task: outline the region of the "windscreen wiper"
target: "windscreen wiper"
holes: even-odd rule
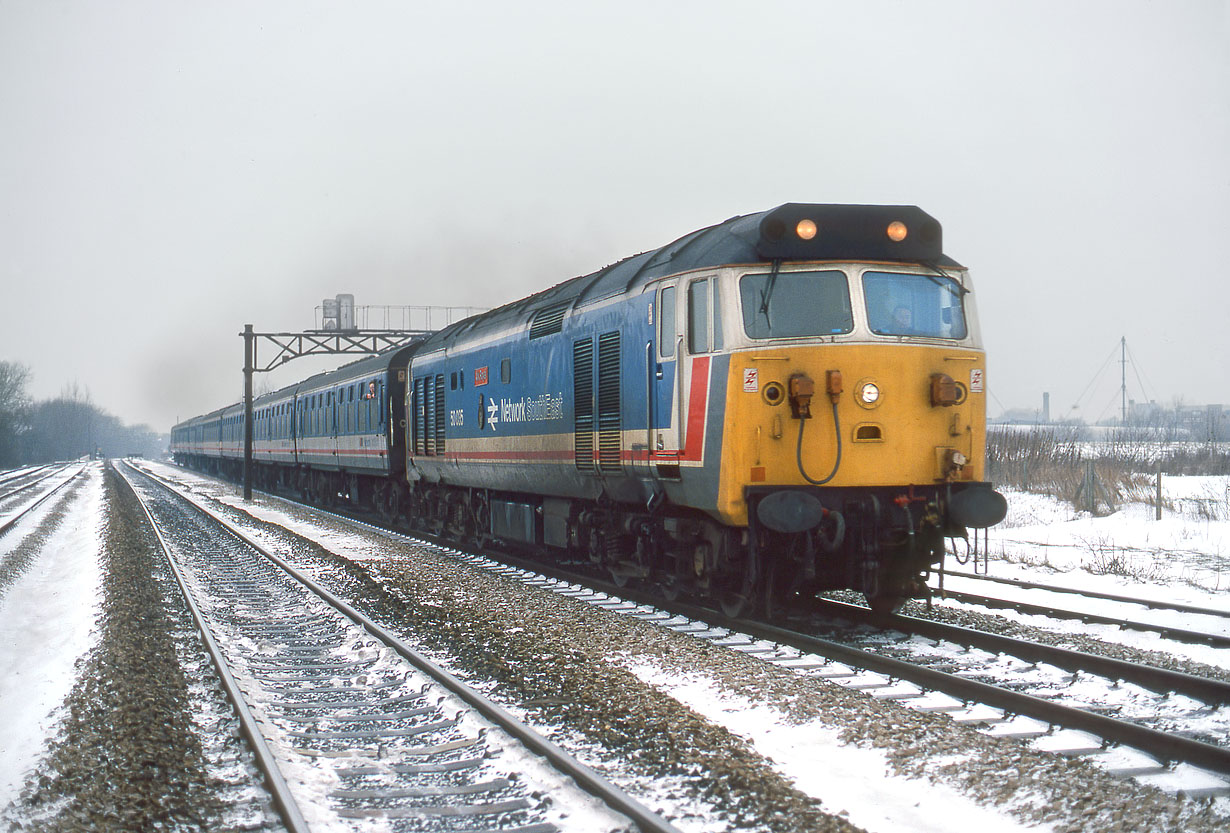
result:
[[[771,331],[771,322],[769,319],[769,306],[771,297],[777,276],[779,272],[781,260],[775,258],[772,262],[771,272],[765,288],[761,292],[761,304],[759,312],[765,317],[767,325]]]
[[[935,271],[941,276],[950,282],[947,284],[942,283],[933,276],[929,275],[923,275],[929,280],[936,285],[947,290],[960,300],[964,295],[969,293],[970,290],[965,287],[958,281],[946,273],[936,263],[922,263],[922,265]],[[952,287],[955,283],[958,291],[954,291]]]

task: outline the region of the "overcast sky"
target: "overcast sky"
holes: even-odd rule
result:
[[[947,254],[972,268],[987,351],[990,410],[1038,405],[1049,390],[1053,415],[1111,416],[1119,405],[1117,364],[1081,395],[1125,335],[1139,371],[1129,369],[1131,397],[1230,404],[1230,2],[1223,0],[992,3],[971,2],[487,2],[73,2],[0,0],[0,358],[29,365],[35,398],[51,397],[75,382],[111,414],[158,429],[240,397],[243,324],[265,331],[310,329],[322,298],[349,291],[359,304],[497,305],[728,218],[790,202],[915,203],[943,222]],[[259,385],[282,384],[312,369],[294,362]]]

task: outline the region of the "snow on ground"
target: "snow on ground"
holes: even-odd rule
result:
[[[768,704],[751,702],[720,687],[716,681],[692,675],[680,676],[639,659],[626,666],[643,681],[685,703],[707,719],[746,739],[804,792],[819,799],[827,812],[841,815],[870,833],[950,833],[955,830],[1042,831],[1054,829],[1048,825],[1021,826],[997,808],[987,808],[961,793],[930,781],[893,776],[886,756],[882,751],[845,745],[839,739],[840,730],[819,723],[798,725],[789,721],[784,713]]]
[[[1157,520],[1154,506],[1137,503],[1126,504],[1110,515],[1098,518],[1072,508],[1071,504],[1048,496],[1005,490],[1009,506],[1008,518],[991,531],[991,552],[1012,561],[1067,574],[1080,570],[1105,573],[1121,587],[1155,587],[1167,598],[1220,598],[1224,607],[1230,604],[1230,477],[1164,477],[1163,498],[1175,504],[1175,509],[1164,508],[1161,520]]]
[[[1162,486],[1174,507],[1156,522],[1151,506],[1129,505],[1109,517],[1094,518],[1050,497],[1008,492],[1010,512],[1005,524],[991,531],[992,575],[1169,600],[1230,611],[1230,508],[1226,504],[1230,477],[1167,477]],[[37,563],[0,599],[0,805],[12,798],[24,772],[35,764],[54,726],[55,710],[73,685],[73,663],[89,649],[98,589],[102,501],[100,470],[92,467],[89,480],[59,530],[49,538]],[[880,752],[842,746],[830,727],[791,725],[774,706],[749,702],[720,689],[713,679],[670,677],[641,659],[631,669],[649,683],[673,694],[710,719],[747,738],[808,792],[821,797],[830,812],[845,812],[851,821],[871,831],[977,829],[1013,829],[1007,816],[931,784],[892,777],[892,789],[884,789],[889,770]],[[1230,650],[1160,643],[1156,635],[1125,632],[1099,626],[1061,624],[1108,639],[1186,654],[1194,659],[1230,669]],[[347,539],[299,520],[294,530],[358,561],[379,557],[379,548],[361,533]],[[204,492],[222,496],[232,490],[178,469],[158,467]],[[1183,613],[1166,624],[1207,629],[1205,618]],[[271,503],[254,513],[274,521],[287,521]],[[0,558],[21,538],[17,529],[0,541]],[[948,575],[945,586],[956,590],[960,580]]]
[[[58,528],[45,541],[35,562],[0,596],[0,808],[17,796],[26,772],[36,765],[58,722],[58,708],[75,684],[74,663],[87,653],[97,635],[92,632],[99,595],[103,502],[101,465],[89,465],[85,482]],[[6,557],[47,510],[54,497],[0,539],[0,560]]]
[[[1074,509],[1070,503],[1044,495],[1005,490],[1010,512],[1002,524],[990,530],[990,575],[1065,587],[1170,602],[1230,612],[1230,477],[1168,477],[1163,477],[1163,495],[1176,509],[1164,508],[1162,519],[1157,521],[1154,507],[1133,502],[1102,518]],[[1038,590],[1021,590],[945,575],[945,589],[977,592],[1070,610],[1074,609],[1176,628],[1230,636],[1229,620],[1189,613],[1174,613]],[[998,615],[1040,627],[1076,632],[1141,649],[1163,650],[1218,667],[1230,668],[1230,650],[1161,640],[1154,632],[1123,631],[1111,626],[1062,621],[996,610]],[[973,564],[961,567],[949,559],[948,568],[969,571]]]

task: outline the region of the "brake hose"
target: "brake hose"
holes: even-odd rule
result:
[[[815,480],[808,475],[804,467],[801,454],[804,426],[807,420],[801,418],[796,455],[797,465],[801,475],[809,483],[813,485],[824,485],[833,479],[840,467],[842,452],[842,441],[836,400],[832,403],[837,449],[836,461],[832,470],[828,476],[820,480]]]

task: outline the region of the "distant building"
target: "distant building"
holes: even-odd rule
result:
[[[1176,439],[1185,439],[1197,441],[1230,440],[1230,412],[1221,404],[1193,405],[1178,403],[1168,407],[1154,402],[1140,403],[1129,400],[1128,413],[1128,425],[1135,427],[1162,429]]]
[[[1127,427],[1146,430],[1150,435],[1160,439],[1198,441],[1230,441],[1230,409],[1221,404],[1198,405],[1178,403],[1165,406],[1154,401],[1140,402],[1128,400]],[[1008,408],[1000,416],[987,420],[991,424],[1032,426],[1085,424],[1079,420],[1069,419],[1050,420],[1049,396],[1044,395],[1042,408]],[[1109,428],[1123,427],[1118,414],[1096,424]]]

